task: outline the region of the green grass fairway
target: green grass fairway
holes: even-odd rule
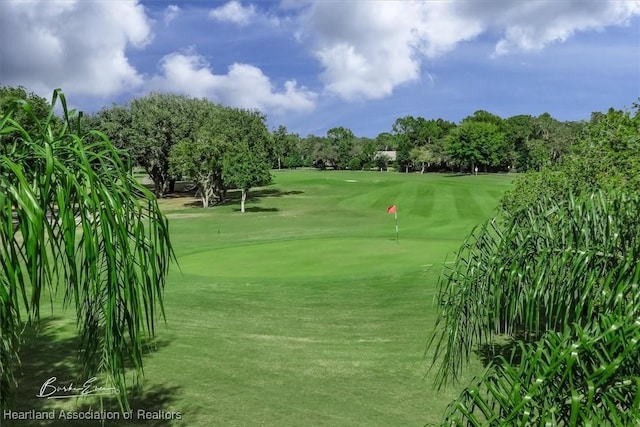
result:
[[[238,202],[203,210],[189,197],[174,197],[160,201],[170,220],[172,238],[180,267],[172,268],[165,293],[167,324],[160,323],[157,332],[157,350],[145,358],[145,387],[132,401],[133,409],[181,411],[182,421],[137,421],[136,425],[233,426],[419,426],[439,421],[448,402],[458,393],[459,387],[434,392],[425,346],[435,320],[434,293],[442,263],[453,258],[453,254],[469,231],[492,214],[502,193],[510,187],[512,177],[505,175],[457,176],[362,172],[276,171],[274,185],[250,192],[245,215],[240,214]],[[31,397],[45,378],[73,374],[68,362],[55,361],[68,354],[74,325],[72,315],[56,315],[46,322],[40,341],[27,342],[25,374],[19,394],[21,408],[37,408],[44,403]],[[398,205],[399,239],[396,243],[394,215],[386,212],[390,204]],[[475,362],[465,381],[481,370],[480,362]],[[51,365],[37,360],[51,355]]]

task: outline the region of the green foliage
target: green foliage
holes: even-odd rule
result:
[[[301,158],[298,152],[300,137],[296,134],[288,133],[285,126],[280,125],[277,129],[272,132],[273,150],[275,158],[271,158],[273,166],[279,169],[284,165],[289,168],[301,166]]]
[[[624,317],[613,315],[602,315],[584,327],[574,324],[561,333],[553,332],[546,333],[536,344],[520,344],[516,349],[523,355],[512,363],[501,356],[500,363],[491,368],[461,395],[459,399],[449,406],[443,425],[475,426],[498,425],[534,425],[573,426],[578,425],[619,426],[633,426],[640,422],[640,381],[637,364],[640,353],[640,321],[633,322]]]
[[[409,169],[413,167],[410,154],[412,149],[418,144],[418,139],[420,136],[418,132],[418,126],[417,119],[411,116],[405,116],[407,117],[398,118],[392,126],[396,149],[396,166],[399,171],[409,172]]]
[[[67,111],[65,99],[60,90],[55,90],[52,103],[54,107],[59,99],[64,115],[58,127],[52,106],[44,118],[37,115],[29,100],[12,103],[5,111],[0,122],[0,134],[5,142],[0,158],[0,257],[2,261],[0,273],[0,367],[1,407],[5,408],[13,385],[21,334],[25,324],[39,321],[41,299],[45,292],[64,294],[65,306],[75,307],[81,347],[78,355],[88,375],[106,373],[120,393],[121,403],[126,406],[125,368],[133,366],[139,374],[142,370],[143,341],[153,336],[157,314],[164,314],[162,303],[165,278],[173,255],[166,217],[161,213],[154,197],[129,174],[130,166],[126,157],[114,147],[104,134],[96,131],[83,132],[79,117]],[[19,121],[27,116],[28,130]]]
[[[568,122],[560,122],[552,117],[549,113],[544,113],[535,119],[534,124],[534,138],[543,142],[544,145],[548,152],[549,161],[554,165],[562,161],[563,157],[571,151],[571,148],[576,142],[577,137],[581,129],[581,125]]]
[[[425,146],[421,147],[416,147],[412,149],[410,153],[410,157],[413,162],[417,164],[421,164],[421,173],[424,173],[427,166],[429,166],[436,158],[430,147]]]
[[[202,201],[203,209],[210,206],[221,182],[222,158],[223,149],[222,144],[212,138],[197,138],[199,139],[182,141],[174,146],[171,150],[169,160],[170,165],[170,170],[173,174],[180,175],[191,178],[198,187],[198,193]]]
[[[396,143],[396,139],[393,134],[387,132],[383,132],[376,136],[375,141],[377,151],[391,151],[397,149]]]
[[[246,145],[238,144],[229,148],[229,151],[225,153],[223,160],[222,177],[224,182],[227,187],[234,187],[241,190],[241,213],[245,213],[245,202],[250,188],[270,184],[272,180],[272,176],[264,153],[252,150]]]
[[[503,120],[501,125],[505,135],[505,139],[514,150],[513,167],[518,171],[524,171],[532,169],[539,169],[545,162],[544,156],[545,150],[540,150],[541,145],[536,143],[534,136],[534,118],[529,115],[518,115]]]
[[[507,334],[520,343],[534,340],[536,344],[520,347],[521,355],[489,371],[476,386],[470,387],[451,407],[447,424],[478,425],[508,419],[510,425],[555,420],[561,425],[575,425],[578,415],[599,425],[616,417],[637,421],[640,414],[638,388],[640,377],[637,362],[640,358],[640,331],[638,327],[640,308],[640,222],[636,214],[640,208],[640,196],[623,192],[596,193],[589,197],[561,199],[542,198],[527,209],[506,215],[505,221],[492,220],[479,227],[464,243],[453,267],[441,276],[438,299],[441,310],[430,346],[435,345],[434,363],[442,357],[439,373],[439,384],[457,376],[477,345],[491,345],[496,335]]]
[[[360,158],[352,158],[349,162],[348,168],[351,170],[358,170],[362,169],[363,165],[363,164]]]
[[[135,99],[129,103],[129,109],[131,116],[131,130],[127,147],[139,165],[143,166],[154,183],[156,196],[162,196],[170,190],[169,156],[171,148],[176,144],[184,140],[193,140],[196,132],[201,126],[208,109],[208,101],[189,98],[181,95],[158,93],[152,93],[144,97]]]
[[[283,163],[283,164],[286,168],[293,169],[297,167],[304,166],[305,166],[305,162],[304,161],[300,155],[296,153],[292,154],[290,154],[284,158]]]
[[[570,192],[575,194],[588,193],[600,190],[607,192],[613,189],[625,189],[632,192],[640,191],[640,115],[622,111],[610,110],[605,114],[594,114],[591,122],[582,129],[577,143],[572,144],[573,152],[563,156],[561,161],[556,165],[544,168],[539,172],[525,174],[516,181],[514,189],[506,194],[501,202],[503,210],[511,212],[527,208],[530,204],[543,197],[559,200]]]
[[[37,132],[38,128],[38,122],[47,120],[51,107],[47,100],[33,93],[28,93],[26,89],[21,87],[0,87],[0,115],[4,115],[8,110],[12,108],[15,101],[27,101],[22,109],[14,110],[13,117],[27,132]],[[61,125],[57,117],[53,116],[51,119],[51,125],[55,128]],[[3,142],[7,139],[9,135],[3,135]]]
[[[374,159],[377,151],[377,144],[374,139],[368,138],[362,137],[364,138],[356,138],[354,148],[352,149],[351,154],[352,159],[356,158],[360,161],[361,167],[370,168],[374,163]]]
[[[450,159],[461,167],[472,172],[476,166],[493,167],[504,167],[510,163],[510,151],[507,145],[503,134],[498,125],[489,121],[481,121],[474,119],[465,119],[460,125],[449,133],[446,139],[447,153]]]
[[[201,110],[202,121],[199,128],[195,130],[193,137],[184,140],[173,146],[169,157],[170,169],[174,173],[190,177],[198,186],[198,191],[204,207],[209,207],[215,196],[218,201],[223,201],[227,190],[234,185],[245,192],[253,186],[269,183],[269,156],[277,152],[278,148],[274,147],[274,139],[265,126],[265,118],[260,112],[216,106],[210,103],[201,107],[206,113]]]
[[[272,178],[270,170],[263,153],[252,151],[247,146],[237,145],[229,148],[223,158],[223,180],[227,186],[237,188],[246,191],[253,187],[266,185],[271,182]]]
[[[133,129],[132,116],[131,112],[128,108],[114,104],[108,108],[104,108],[87,119],[89,128],[98,129],[104,133],[117,148],[124,149],[131,152],[134,156],[133,160],[136,162],[136,166],[141,166],[144,159],[135,157],[136,153],[132,148],[131,142],[133,135]]]
[[[380,171],[387,170],[388,165],[391,160],[387,155],[383,154],[375,157],[375,165]]]
[[[336,167],[338,154],[335,146],[325,137],[320,137],[313,135],[308,135],[302,143],[307,148],[308,158],[313,166],[320,169],[324,169],[327,167]]]
[[[343,127],[337,127],[327,130],[327,142],[332,146],[332,151],[336,153],[335,165],[333,166],[337,169],[347,169],[352,156],[351,155],[355,142],[355,137],[352,131]]]

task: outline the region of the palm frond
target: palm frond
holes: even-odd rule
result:
[[[64,95],[56,89],[50,114],[44,121],[34,117],[38,131],[29,133],[11,117],[19,107],[30,114],[28,103],[14,103],[0,121],[0,138],[3,142],[11,140],[13,145],[0,156],[0,255],[3,259],[0,274],[0,299],[2,355],[0,365],[3,390],[15,383],[12,374],[15,366],[21,327],[24,322],[38,320],[42,293],[48,286],[52,293],[62,287],[66,304],[75,306],[82,347],[80,354],[86,370],[107,372],[117,388],[125,392],[125,362],[131,361],[138,372],[142,371],[142,343],[145,337],[154,335],[155,320],[163,314],[162,293],[170,262],[175,259],[169,238],[168,221],[161,212],[153,195],[130,176],[128,161],[101,132],[81,133],[79,123],[67,109]],[[64,112],[62,124],[53,120],[53,111],[58,100]],[[3,393],[1,404],[5,407],[7,394]]]
[[[597,426],[631,426],[640,423],[640,377],[637,371],[640,358],[640,318],[630,323],[628,317],[608,314],[600,316],[585,327],[574,324],[561,333],[548,331],[536,344],[520,344],[522,356],[513,363],[503,358],[502,363],[492,366],[450,405],[443,425],[474,426],[498,425],[521,426],[539,425],[562,426],[588,425]],[[635,304],[636,314],[640,304],[640,298],[636,298]]]
[[[562,331],[566,326],[575,322],[584,325],[589,318],[600,313],[616,313],[621,309],[620,298],[627,299],[633,291],[629,284],[630,278],[635,276],[635,267],[640,260],[640,220],[635,214],[640,207],[640,196],[622,193],[606,195],[599,193],[579,200],[570,197],[567,201],[541,200],[529,209],[511,217],[491,220],[476,229],[464,243],[452,267],[446,269],[439,281],[438,301],[440,312],[429,346],[435,349],[434,362],[443,358],[437,382],[442,385],[449,379],[455,379],[477,345],[489,343],[499,333],[534,340],[547,330]]]
[[[449,408],[445,425],[636,425],[640,420],[640,370],[640,240],[640,195],[621,192],[597,193],[579,199],[569,196],[566,200],[542,199],[536,204],[513,215],[489,221],[476,229],[464,243],[452,268],[444,272],[440,279],[438,298],[440,313],[429,346],[435,349],[432,367],[441,360],[436,383],[441,386],[456,378],[478,345],[489,344],[499,335],[510,335],[517,345],[510,358],[500,357],[475,384],[467,388]]]

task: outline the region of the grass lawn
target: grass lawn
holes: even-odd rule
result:
[[[265,426],[420,426],[439,421],[448,402],[459,392],[459,386],[435,392],[425,348],[436,314],[433,298],[442,263],[451,258],[470,229],[491,215],[502,193],[510,187],[511,177],[504,175],[456,176],[361,172],[276,171],[273,185],[250,192],[245,215],[239,214],[239,202],[203,210],[192,197],[174,197],[160,201],[169,218],[178,264],[169,275],[165,296],[167,323],[159,323],[155,351],[146,357],[144,387],[133,395],[131,408],[150,411],[181,412],[181,420],[141,420],[123,422],[119,425]],[[57,308],[51,316],[45,315],[41,334],[25,344],[17,408],[44,410],[55,408],[85,409],[96,402],[88,399],[63,402],[34,398],[42,382],[52,376],[81,382],[72,358],[74,322],[72,313],[61,314]],[[394,216],[385,211],[390,204],[397,204],[400,233],[396,243]],[[478,361],[471,368],[465,382],[482,369]],[[58,421],[35,425],[63,425]],[[99,425],[86,422],[75,425]]]

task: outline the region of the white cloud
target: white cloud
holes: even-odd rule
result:
[[[115,2],[74,1],[56,2],[46,1],[3,1],[0,6],[0,68],[3,85],[21,85],[48,98],[54,88],[60,87],[68,94],[99,96],[108,96],[138,87],[143,84],[143,78],[129,62],[125,52],[128,47],[143,48],[152,37],[149,21],[142,6],[135,1],[124,0]]]
[[[4,85],[20,85],[48,97],[54,88],[60,87],[67,93],[97,96],[107,96],[137,87],[143,83],[143,79],[131,65],[125,54],[125,49],[130,46],[139,48],[145,46],[151,38],[150,24],[142,6],[133,1],[104,2],[82,1],[67,1],[63,2],[37,1],[28,2],[4,1],[0,6],[0,38],[4,41],[0,45],[0,74]]]
[[[325,69],[321,76],[327,91],[348,100],[381,98],[390,95],[396,86],[418,80],[423,61],[445,54],[462,42],[474,39],[483,34],[497,37],[494,54],[499,55],[518,50],[525,51],[539,50],[551,43],[565,41],[577,32],[599,30],[609,26],[626,24],[632,17],[640,15],[640,1],[567,0],[563,1],[551,0],[528,1],[496,0],[490,2],[452,1],[444,2],[379,1],[373,2],[333,2],[321,1],[309,2],[301,12],[297,37],[300,42],[311,43],[313,53]]]
[[[164,16],[164,20],[165,26],[167,26],[180,14],[181,10],[178,5],[170,5],[165,9]]]
[[[326,90],[348,100],[383,98],[390,95],[396,86],[420,79],[421,57],[426,54],[433,56],[452,48],[458,41],[472,38],[480,34],[482,28],[464,19],[450,20],[450,2],[386,2],[380,1],[373,4],[366,2],[314,2],[301,17],[301,28],[313,41],[313,52],[324,68],[322,75]]]
[[[241,3],[237,0],[233,0],[223,6],[214,9],[209,12],[209,16],[214,19],[223,22],[230,22],[242,26],[248,25],[256,15],[255,7],[251,5],[247,7],[243,7]]]
[[[186,53],[172,53],[163,58],[160,65],[162,72],[152,78],[148,86],[150,90],[160,90],[185,94],[196,97],[205,97],[228,106],[247,108],[255,108],[267,113],[282,114],[286,112],[311,112],[315,107],[316,94],[303,87],[298,87],[295,79],[284,82],[284,90],[275,91],[270,79],[258,68],[252,65],[235,63],[230,67],[227,74],[215,75],[204,58],[192,52]]]
[[[576,2],[539,1],[530,3],[527,7],[513,7],[513,3],[505,4],[504,11],[495,24],[504,31],[504,36],[496,43],[495,54],[500,55],[509,53],[516,50],[529,51],[541,50],[550,43],[565,41],[578,32],[587,31],[600,31],[609,26],[626,25],[632,17],[640,15],[640,1],[580,1]]]

